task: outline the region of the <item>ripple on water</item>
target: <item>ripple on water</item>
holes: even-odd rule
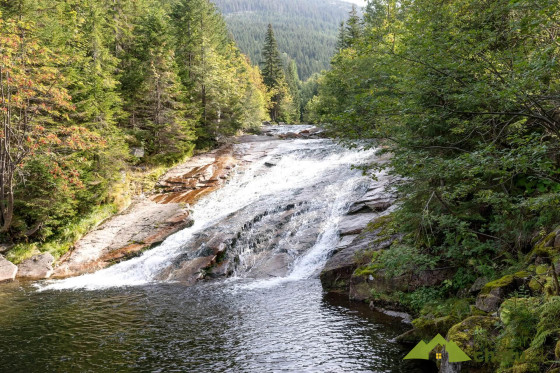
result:
[[[427,369],[401,360],[406,351],[390,340],[403,331],[402,325],[392,319],[385,319],[359,307],[347,308],[346,302],[336,298],[324,297],[318,280],[303,280],[282,283],[274,287],[262,288],[243,288],[235,280],[189,288],[174,284],[164,284],[142,287],[120,288],[96,291],[50,291],[38,292],[16,286],[0,288],[0,370],[14,372],[80,371],[105,372],[123,371],[244,372],[421,372]]]

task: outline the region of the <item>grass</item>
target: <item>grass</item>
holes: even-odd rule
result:
[[[118,206],[114,203],[94,207],[90,213],[73,223],[65,227],[58,236],[57,238],[46,242],[22,243],[15,246],[7,255],[7,259],[16,264],[34,255],[46,252],[50,253],[57,259],[69,250],[82,237],[105,220],[118,212]]]

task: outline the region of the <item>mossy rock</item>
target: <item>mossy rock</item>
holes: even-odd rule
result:
[[[412,323],[417,332],[421,339],[431,339],[438,334],[444,335],[448,332],[451,327],[459,321],[457,318],[450,316],[444,316],[435,318],[421,317],[413,320]]]
[[[558,228],[537,242],[534,246],[529,256],[530,261],[534,261],[536,257],[552,258],[558,254],[559,244],[560,240],[557,240],[557,236],[560,231],[560,228]]]
[[[536,266],[535,271],[535,273],[538,275],[542,275],[547,273],[549,268],[549,266],[545,264],[543,264]]]
[[[488,294],[494,289],[499,288],[503,288],[509,286],[514,283],[515,279],[516,278],[512,275],[507,275],[499,279],[489,282],[481,289],[480,294]]]
[[[520,363],[516,363],[509,371],[512,373],[536,373],[540,372],[540,368],[537,364],[531,363],[522,362]]]
[[[482,350],[481,346],[478,347],[476,337],[480,331],[485,331],[489,338],[493,339],[498,335],[495,327],[499,319],[495,317],[483,316],[470,316],[459,323],[452,326],[447,333],[447,340],[455,342],[464,352],[472,358],[479,349]]]
[[[506,297],[523,286],[529,284],[530,273],[526,271],[521,271],[511,275],[506,275],[499,279],[490,282],[485,285],[480,292],[476,300],[476,307],[485,312],[494,312],[498,310],[500,305]]]
[[[471,305],[470,306],[470,316],[489,316],[489,313],[481,310],[476,307],[477,306]]]
[[[546,286],[547,280],[546,276],[538,275],[536,276],[535,276],[530,280],[528,284],[529,288],[533,294],[543,294],[545,286]]]

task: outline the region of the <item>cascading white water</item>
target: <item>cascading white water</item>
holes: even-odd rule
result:
[[[98,289],[111,287],[140,285],[156,281],[160,273],[189,248],[196,235],[209,229],[235,213],[240,213],[240,225],[243,217],[257,210],[274,209],[306,196],[306,204],[312,211],[316,211],[315,218],[321,231],[314,245],[296,258],[287,275],[279,279],[255,282],[255,286],[270,285],[278,281],[295,280],[309,277],[322,268],[338,241],[338,221],[355,197],[366,190],[372,181],[350,166],[372,161],[375,150],[347,150],[328,140],[290,140],[282,142],[264,158],[238,171],[225,186],[204,198],[193,207],[194,225],[171,236],[158,247],[146,252],[141,256],[99,271],[95,273],[58,281],[52,281],[41,286],[41,290],[52,289]],[[239,249],[238,257],[248,262],[247,267],[255,267],[258,263],[251,255],[249,246]],[[284,240],[297,239],[298,226],[288,226]],[[292,225],[306,222],[295,220]]]

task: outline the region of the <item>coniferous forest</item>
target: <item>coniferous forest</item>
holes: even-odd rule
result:
[[[216,0],[215,3],[221,11],[229,28],[242,51],[249,56],[252,62],[256,64],[260,63],[262,46],[265,40],[265,31],[269,23],[275,29],[279,48],[282,58],[295,60],[299,73],[300,78],[305,81],[313,74],[328,69],[330,59],[335,49],[338,25],[347,17],[352,5],[338,0],[329,1],[321,0],[284,0],[280,1],[260,0]]]
[[[221,15],[208,0],[180,0],[174,1],[138,0],[101,1],[79,0],[54,0],[44,1],[10,0],[0,2],[0,117],[2,121],[0,160],[2,169],[0,183],[0,234],[5,242],[44,241],[53,238],[68,239],[78,227],[69,225],[101,205],[110,206],[122,193],[124,172],[131,167],[142,169],[170,165],[192,154],[195,147],[202,149],[213,146],[217,138],[259,126],[262,120],[268,119],[268,94],[258,67],[252,65],[230,37]],[[111,213],[100,207],[99,215]]]

